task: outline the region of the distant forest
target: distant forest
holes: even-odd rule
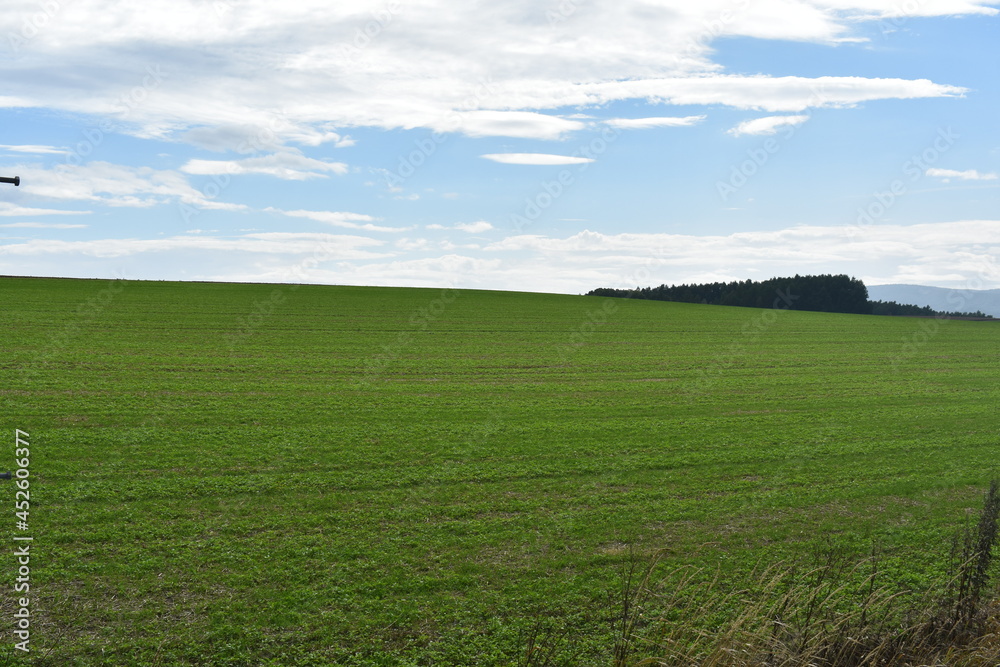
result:
[[[861,280],[841,274],[837,275],[796,276],[788,278],[775,278],[759,282],[751,280],[722,283],[690,284],[629,289],[600,288],[590,291],[587,296],[627,298],[719,305],[844,313],[906,316],[992,318],[982,313],[939,312],[927,307],[905,305],[890,301],[869,301],[867,288]]]
[[[881,315],[928,317],[994,319],[992,315],[988,315],[978,311],[972,313],[956,311],[952,312],[936,311],[928,306],[920,306],[904,304],[900,304],[894,301],[871,301],[872,314]]]

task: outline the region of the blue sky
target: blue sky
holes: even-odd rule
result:
[[[694,3],[673,0],[452,2],[391,0],[340,3],[179,0],[141,3],[52,0],[7,9],[0,17],[0,175],[22,177],[21,187],[0,187],[0,274],[452,287],[579,293],[595,288],[770,277],[798,273],[848,273],[873,284],[904,282],[967,289],[1000,287],[1000,136],[995,119],[1000,105],[1000,3],[956,0],[723,0]]]

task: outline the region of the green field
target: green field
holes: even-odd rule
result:
[[[2,470],[15,470],[15,428],[30,434],[31,514],[27,533],[15,527],[13,482],[0,482],[9,512],[0,527],[7,544],[17,534],[31,535],[31,655],[18,661],[49,665],[517,665],[528,629],[563,627],[580,654],[575,665],[609,665],[612,639],[607,600],[630,553],[664,549],[666,565],[700,565],[738,581],[755,566],[834,548],[865,554],[875,541],[886,549],[888,575],[905,587],[936,577],[949,540],[1000,468],[1000,325],[488,291],[0,278],[3,308],[0,398],[8,456]],[[17,562],[7,554],[0,569],[4,644],[11,647]]]

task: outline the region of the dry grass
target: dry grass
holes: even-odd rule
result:
[[[1000,603],[988,595],[993,549],[997,541],[1000,495],[995,481],[986,495],[978,523],[956,538],[946,579],[920,595],[884,586],[878,549],[860,560],[830,553],[821,565],[807,570],[782,564],[763,568],[751,575],[749,588],[728,591],[718,577],[706,577],[703,569],[679,569],[659,577],[660,554],[648,558],[632,553],[623,566],[620,591],[614,593],[614,667],[959,667],[995,667],[1000,664]]]

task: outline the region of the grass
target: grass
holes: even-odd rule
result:
[[[30,432],[32,496],[33,663],[43,665],[374,665],[611,664],[624,633],[608,603],[632,554],[691,576],[691,591],[711,585],[721,616],[737,611],[731,595],[757,587],[760,568],[817,553],[867,554],[873,541],[882,545],[879,575],[894,590],[923,590],[946,574],[949,540],[978,507],[982,489],[997,473],[999,335],[994,322],[945,322],[929,336],[917,320],[516,293],[377,288],[89,281],[2,278],[0,397],[5,428]],[[0,577],[13,582],[15,563],[6,558]],[[11,619],[13,600],[6,594],[0,616]],[[15,534],[13,515],[1,530]]]
[[[953,553],[960,553],[946,577],[921,591],[900,590],[883,572],[884,554],[874,545],[869,557],[859,560],[838,551],[828,551],[820,561],[805,568],[777,563],[753,573],[746,589],[727,589],[717,577],[709,582],[698,578],[699,571],[683,568],[658,576],[659,553],[646,560],[632,552],[624,570],[616,620],[615,667],[661,666],[666,667],[875,667],[885,665],[904,667],[951,665],[985,666],[1000,664],[1000,603],[983,595],[992,572],[998,538],[997,521],[1000,497],[995,479],[985,497],[977,526],[965,530]]]

